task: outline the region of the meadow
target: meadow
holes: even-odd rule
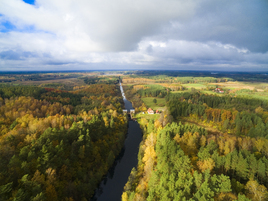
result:
[[[154,110],[164,110],[165,104],[166,106],[165,98],[148,97],[147,97],[143,98],[140,99],[145,103],[145,104],[148,108],[152,108]],[[153,101],[155,98],[157,102],[155,104]]]
[[[206,84],[201,83],[194,83],[190,84],[183,84],[181,85],[187,88],[191,88],[200,89],[208,87],[205,85]]]
[[[154,120],[159,119],[160,115],[161,114],[150,114],[144,113],[144,114],[141,112],[136,114],[132,117],[135,118],[140,124],[140,121],[142,118],[148,120],[152,120],[156,121]]]

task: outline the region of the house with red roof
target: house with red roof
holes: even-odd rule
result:
[[[150,107],[147,111],[148,114],[154,114],[154,112]]]

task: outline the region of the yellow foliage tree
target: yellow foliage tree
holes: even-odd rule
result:
[[[122,197],[122,199],[120,200],[124,201],[128,201],[128,197],[127,192],[123,192]]]
[[[213,159],[212,158],[208,158],[210,159],[207,159],[203,161],[198,161],[197,164],[198,168],[203,172],[206,170],[213,171],[211,170],[215,167],[215,163]]]
[[[260,185],[257,181],[251,180],[247,182],[246,187],[245,187],[248,192],[248,196],[254,201],[263,201],[267,199],[267,192],[268,194],[266,187],[264,185]]]

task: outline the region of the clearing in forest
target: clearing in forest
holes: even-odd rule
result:
[[[148,97],[147,97],[145,98],[141,98],[144,103],[147,107],[148,108],[152,108],[154,110],[164,110],[165,104],[166,106],[165,98]],[[156,99],[156,103],[154,103],[154,99]]]

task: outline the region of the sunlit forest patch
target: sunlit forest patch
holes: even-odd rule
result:
[[[0,200],[89,200],[93,194],[96,187],[112,165],[115,158],[120,152],[124,142],[127,125],[127,118],[122,113],[123,101],[118,87],[118,78],[110,81],[88,85],[80,80],[66,87],[67,83],[48,81],[34,86],[28,85],[4,84],[0,85]],[[40,76],[37,79],[47,78],[51,79],[52,74]]]
[[[140,146],[138,167],[133,169],[125,186],[122,196],[122,201],[147,200],[266,200],[268,195],[267,187],[268,149],[268,115],[266,87],[266,83],[260,84],[252,82],[228,82],[229,79],[213,81],[208,83],[200,82],[191,82],[190,77],[183,77],[184,81],[188,79],[188,84],[181,84],[185,89],[178,91],[167,90],[169,84],[161,84],[167,91],[164,95],[166,109],[156,118],[151,114],[138,113],[136,117],[144,133],[144,137]],[[155,109],[159,93],[154,93],[154,88],[135,87],[128,85],[125,90],[128,98],[134,102],[136,111],[145,111],[150,107]],[[152,76],[156,84],[164,80],[171,83],[181,78],[162,76]],[[239,80],[245,80],[241,77],[235,77]],[[148,73],[145,78],[151,78]]]

